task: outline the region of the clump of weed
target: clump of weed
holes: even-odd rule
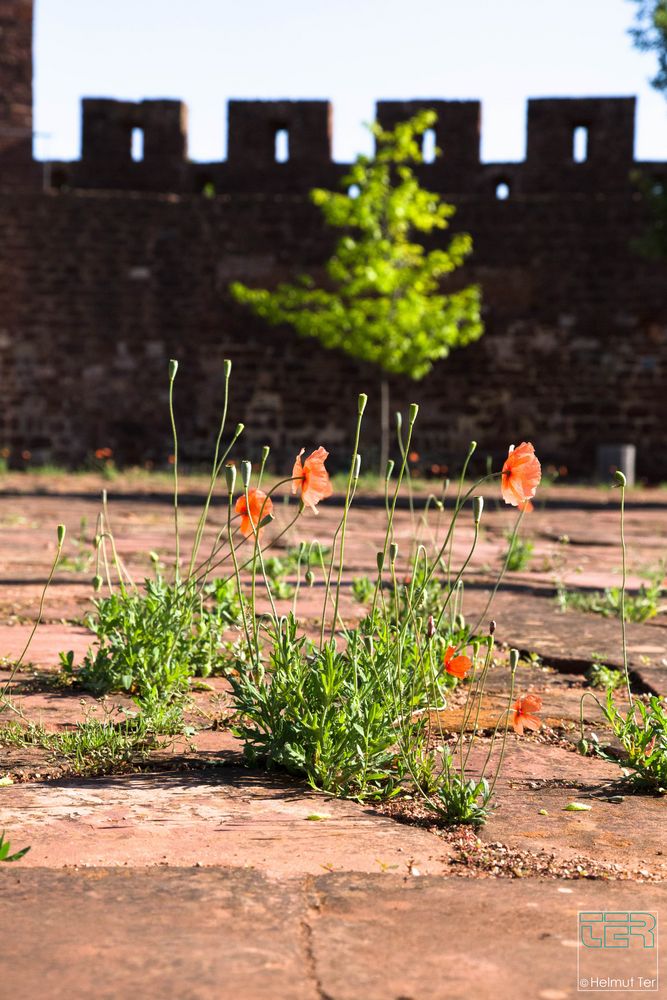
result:
[[[0,730],[0,744],[18,747],[36,746],[46,751],[59,763],[64,762],[69,770],[77,775],[92,776],[133,770],[147,761],[152,751],[161,745],[155,729],[144,715],[137,715],[115,722],[108,718],[101,720],[89,718],[77,724],[73,729],[61,732],[49,732],[40,725],[29,724],[26,728],[16,722]]]
[[[504,555],[504,559],[508,570],[514,572],[520,571],[526,568],[531,560],[534,549],[534,543],[527,539],[522,539],[514,532],[505,532],[504,537],[508,543],[508,547]]]
[[[621,687],[624,683],[624,678],[621,671],[608,666],[603,662],[603,658],[598,655],[593,654],[593,661],[590,666],[585,675],[587,682],[591,687],[607,691],[613,691]]]
[[[641,584],[637,594],[622,592],[621,587],[609,587],[604,590],[587,593],[567,589],[561,582],[558,586],[556,599],[562,612],[570,609],[598,614],[604,617],[621,617],[623,604],[626,620],[636,623],[642,623],[656,616],[662,610],[661,599],[663,592],[663,582],[666,568],[662,565],[652,573],[645,584]]]
[[[626,569],[627,555],[624,526],[626,478],[620,470],[616,474],[616,484],[620,489],[620,537],[622,556],[622,578],[618,593],[623,662],[622,682],[625,686],[627,695],[627,710],[623,712],[614,698],[614,687],[608,686],[604,703],[591,693],[582,696],[580,710],[581,741],[579,747],[584,754],[590,749],[597,755],[620,766],[625,776],[637,786],[664,793],[667,788],[667,707],[663,699],[654,694],[645,701],[633,696],[630,679],[626,633],[626,616],[628,608],[628,596],[626,592]],[[603,746],[594,732],[588,741],[584,736],[583,707],[586,696],[592,698],[601,710],[610,726],[613,735],[620,746],[620,754],[616,748]],[[664,565],[660,573],[660,582],[664,574]]]

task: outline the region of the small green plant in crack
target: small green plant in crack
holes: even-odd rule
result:
[[[351,586],[352,594],[355,601],[363,605],[369,604],[374,594],[375,586],[368,576],[361,576],[353,579]]]
[[[627,554],[625,536],[625,499],[626,479],[622,472],[616,471],[616,484],[620,489],[620,538],[622,554],[622,576],[619,594],[623,664],[622,681],[627,693],[627,711],[622,711],[614,698],[614,690],[608,687],[604,703],[591,692],[584,693],[580,703],[580,751],[585,754],[591,749],[597,756],[620,765],[626,778],[639,788],[652,790],[664,794],[667,787],[667,707],[664,700],[655,694],[644,700],[633,695],[630,679],[626,630],[626,594]],[[601,710],[611,728],[612,734],[620,745],[620,754],[614,747],[602,745],[594,732],[587,741],[584,734],[584,702],[587,697],[592,698]]]
[[[71,730],[56,733],[45,730],[43,726],[31,723],[26,727],[14,722],[0,730],[0,744],[17,747],[38,747],[46,751],[59,763],[65,763],[68,770],[75,774],[89,776],[123,772],[135,769],[147,761],[152,751],[162,745],[153,726],[143,715],[137,715],[114,722],[108,717],[103,720],[88,718],[78,724]]]
[[[88,521],[84,516],[80,521],[78,534],[69,540],[73,553],[62,555],[59,565],[62,572],[83,573],[89,570],[94,560],[94,549],[87,535]]]
[[[508,547],[503,557],[508,571],[515,572],[523,570],[527,567],[531,560],[534,549],[534,543],[527,539],[523,539],[511,531],[504,532],[504,537],[508,543]]]
[[[622,601],[626,620],[636,623],[642,623],[654,617],[664,609],[661,604],[665,567],[661,564],[659,568],[653,571],[645,584],[641,584],[636,594],[627,593],[621,594],[621,587],[609,587],[602,591],[585,592],[569,590],[560,582],[557,587],[557,601],[561,611],[574,610],[594,613],[606,617],[620,617]]]
[[[657,696],[650,696],[645,703],[636,697],[632,711],[624,714],[613,700],[612,691],[608,690],[605,704],[599,704],[616,740],[620,743],[620,753],[615,749],[602,745],[594,732],[590,737],[590,748],[601,758],[619,765],[638,788],[662,792],[667,791],[667,707],[664,701]],[[582,749],[589,749],[584,739]]]
[[[607,666],[603,661],[603,657],[599,654],[592,654],[592,663],[585,675],[588,684],[594,688],[607,691],[613,691],[621,687],[624,683],[623,675],[621,671]]]
[[[31,848],[29,846],[10,854],[11,849],[11,845],[9,841],[5,839],[5,832],[4,829],[0,835],[0,862],[16,862],[23,858]]]
[[[238,602],[231,584],[218,580],[208,583],[203,594],[187,593],[183,584],[169,584],[159,577],[155,580],[147,580],[143,590],[130,591],[124,588],[94,601],[94,611],[85,622],[97,638],[94,646],[85,654],[81,666],[76,668],[71,650],[60,655],[62,669],[66,676],[98,696],[114,691],[123,691],[135,697],[139,703],[159,703],[181,698],[188,692],[191,677],[220,672],[225,630],[237,622]]]

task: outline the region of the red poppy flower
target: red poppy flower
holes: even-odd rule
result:
[[[539,730],[541,727],[541,720],[536,716],[530,713],[539,711],[542,707],[542,700],[539,695],[529,694],[518,699],[513,705],[512,725],[513,729],[520,735],[527,729]]]
[[[455,655],[456,650],[454,646],[449,646],[446,651],[444,657],[444,662],[445,672],[458,678],[463,679],[472,666],[472,662],[470,658],[464,655]]]
[[[236,513],[241,515],[240,531],[243,536],[247,537],[253,534],[253,525],[256,526],[273,511],[272,499],[259,489],[250,489],[248,495],[249,504],[247,504],[245,495],[240,496],[236,502],[235,509]]]
[[[317,514],[316,506],[319,501],[331,496],[333,491],[329,477],[324,464],[329,454],[321,445],[302,464],[301,457],[306,449],[301,450],[296,458],[292,473],[292,493],[300,492],[302,502]]]
[[[511,505],[521,507],[534,497],[541,478],[541,468],[540,463],[535,454],[533,444],[524,442],[517,447],[511,446],[506,460],[503,466],[501,480],[501,490],[504,501]]]

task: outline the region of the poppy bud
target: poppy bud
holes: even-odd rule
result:
[[[386,466],[385,475],[385,480],[388,481],[391,477],[394,468],[394,464],[395,464],[393,460],[389,459]]]
[[[427,625],[427,638],[432,639],[436,633],[436,629],[433,615],[429,615]]]
[[[244,428],[245,425],[241,422],[237,424],[234,435],[234,438],[238,438],[243,432]]]
[[[228,492],[230,496],[234,493],[236,474],[236,467],[231,464],[225,465],[225,475]]]
[[[409,409],[409,423],[411,427],[413,425],[417,417],[419,410],[419,405],[415,403],[411,403]]]
[[[156,565],[159,563],[160,559],[158,553],[154,551],[150,551],[149,554],[150,559],[153,564]]]
[[[582,738],[577,744],[577,749],[582,755],[586,755],[588,751],[589,747],[587,739]]]
[[[66,528],[64,524],[59,524],[57,527],[57,534],[58,546],[62,548],[65,538],[66,532]]]
[[[262,456],[261,460],[263,464],[266,462],[269,456],[270,452],[270,447],[267,445],[265,445],[262,450]]]
[[[627,479],[623,472],[617,469],[614,474],[616,482],[615,485],[622,488],[625,488],[627,484]]]
[[[230,378],[232,367],[232,362],[228,359],[224,359],[223,363],[223,367],[224,377],[226,381]]]
[[[169,381],[172,383],[176,376],[178,368],[178,361],[174,359],[170,359],[168,373],[169,371]]]
[[[469,445],[469,447],[467,457],[468,459],[472,456],[475,451],[477,447],[477,442],[474,440],[472,440]]]
[[[376,559],[378,571],[381,573],[383,569],[384,563],[384,552],[378,551],[376,555]]]
[[[368,395],[364,393],[360,393],[358,397],[358,413],[360,416],[363,415],[368,399]]]
[[[397,431],[400,435],[402,428],[402,415],[400,411],[396,411],[395,418],[396,425]]]
[[[264,516],[258,525],[258,529],[264,528],[271,523],[274,519],[274,514],[270,513]]]
[[[518,649],[512,648],[509,653],[509,664],[511,672],[514,673],[517,668],[519,663],[520,655]]]
[[[94,592],[98,593],[101,589],[103,582],[102,577],[97,573],[92,580],[92,584]]]
[[[392,542],[389,548],[390,561],[392,564],[395,563],[398,553],[398,543]]]
[[[449,478],[445,478],[443,482],[443,492],[446,493],[448,492],[450,485],[450,480]]]
[[[460,613],[456,615],[454,622],[454,626],[457,631],[463,631],[465,628],[465,617]]]
[[[475,496],[473,499],[473,507],[474,521],[475,525],[478,525],[480,521],[484,505],[484,498],[481,496]]]
[[[241,477],[244,489],[248,488],[250,483],[252,471],[252,465],[249,461],[245,460],[241,462]]]
[[[492,636],[495,634],[496,628],[496,621],[492,619],[489,623],[489,635]]]
[[[311,570],[308,570],[305,575],[305,581],[307,586],[312,587],[315,579],[314,574]]]
[[[358,480],[360,474],[361,460],[361,456],[358,452],[355,456],[352,476],[354,480]]]

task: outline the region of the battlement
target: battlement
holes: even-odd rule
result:
[[[304,194],[315,185],[335,185],[347,167],[332,161],[332,105],[321,100],[230,101],[228,105],[228,159],[205,164],[187,160],[187,109],[179,100],[121,101],[89,98],[83,100],[82,160],[51,164],[50,186],[55,189],[133,190],[183,194]],[[481,105],[479,101],[414,100],[377,102],[376,119],[387,128],[425,108],[436,110],[438,118],[431,135],[425,137],[425,153],[437,146],[443,155],[430,158],[418,170],[421,181],[436,191],[454,195],[489,195],[505,199],[520,195],[630,191],[634,162],[635,97],[531,99],[527,111],[527,155],[523,163],[480,163]],[[665,177],[667,164],[651,164],[654,175]]]

